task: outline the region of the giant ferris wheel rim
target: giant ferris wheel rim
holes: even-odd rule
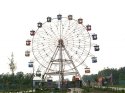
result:
[[[84,63],[88,56],[90,52],[91,48],[91,37],[89,32],[87,31],[86,31],[88,34],[90,39],[89,43],[90,41],[90,44],[88,52],[85,58],[84,57],[84,61],[83,59],[82,61],[79,65],[75,66],[77,67]],[[44,67],[44,68],[48,68],[40,62],[36,56],[33,49],[33,45],[32,48],[33,54],[35,58],[38,62],[38,63]],[[34,44],[34,40],[35,36],[33,36],[32,41],[33,44],[32,45]],[[39,27],[36,31],[36,34],[38,32],[40,28]],[[55,19],[57,20],[57,18],[53,18],[52,20],[56,20]],[[44,25],[48,22],[44,22],[43,25]],[[82,25],[85,29],[85,26],[81,24],[79,25]],[[62,17],[62,19],[64,18],[68,18],[66,17]],[[73,20],[77,22],[77,20],[73,19]],[[75,68],[70,68],[73,69]],[[52,68],[51,70],[53,70]],[[69,70],[70,70],[70,69],[69,68]]]

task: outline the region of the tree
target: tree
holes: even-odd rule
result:
[[[119,76],[119,80],[125,80],[125,67],[120,67],[122,68],[118,69]]]
[[[108,68],[106,69],[105,69],[101,71],[98,72],[98,75],[103,75],[101,76],[106,77],[112,75],[112,83],[116,85],[117,84],[119,83],[119,74],[117,69],[111,68],[112,69]]]

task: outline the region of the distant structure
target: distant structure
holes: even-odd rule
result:
[[[11,72],[12,72],[12,75],[14,75],[14,71],[16,70],[16,66],[14,62],[14,56],[12,52],[11,57],[12,58],[8,58],[10,62],[9,64]]]

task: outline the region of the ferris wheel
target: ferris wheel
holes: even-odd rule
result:
[[[47,78],[47,76],[58,75],[61,81],[62,80],[63,80],[65,75],[78,75],[80,76],[79,72],[77,68],[81,65],[84,65],[85,67],[85,73],[89,73],[90,72],[90,68],[88,68],[85,61],[89,56],[92,60],[92,63],[96,63],[98,58],[91,53],[91,49],[95,50],[93,51],[98,51],[100,50],[99,45],[92,43],[92,40],[97,40],[97,34],[92,34],[90,33],[91,29],[91,25],[84,25],[84,22],[82,18],[75,20],[72,15],[68,15],[67,17],[63,17],[60,13],[56,18],[47,17],[47,21],[43,23],[39,22],[37,23],[38,29],[36,30],[31,30],[30,33],[31,37],[32,35],[32,40],[26,40],[26,45],[32,47],[32,53],[36,61],[45,69],[44,73],[44,77]],[[26,52],[25,50],[25,56],[28,57],[30,56],[31,51],[27,50]]]

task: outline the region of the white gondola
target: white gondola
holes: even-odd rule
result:
[[[47,82],[52,82],[53,81],[51,76],[47,77]]]
[[[99,51],[100,50],[99,45],[95,45],[94,48],[95,51]]]
[[[92,38],[93,40],[97,40],[97,34],[92,34]]]
[[[25,56],[28,57],[30,56],[30,51],[26,50],[28,51],[25,51]]]
[[[33,67],[33,62],[29,62],[28,67]]]
[[[51,17],[47,17],[47,22],[51,22]]]
[[[91,31],[91,25],[87,25],[86,28],[87,31]]]
[[[73,18],[73,16],[72,15],[68,15],[68,20],[72,20]]]
[[[37,24],[38,28],[41,28],[42,27],[42,23],[40,22],[38,23]]]
[[[30,33],[31,36],[34,36],[35,35],[35,31],[33,30],[31,30]]]
[[[90,68],[86,67],[85,69],[85,73],[90,73]]]
[[[41,71],[39,70],[36,71],[36,76],[41,77]]]
[[[31,45],[31,40],[26,40],[26,45],[29,46]]]
[[[62,19],[62,15],[60,13],[58,16],[57,14],[57,19],[60,20]]]
[[[97,57],[92,57],[91,60],[92,58],[92,63],[97,63]]]
[[[78,20],[78,24],[82,24],[83,23],[83,19],[79,18]]]

